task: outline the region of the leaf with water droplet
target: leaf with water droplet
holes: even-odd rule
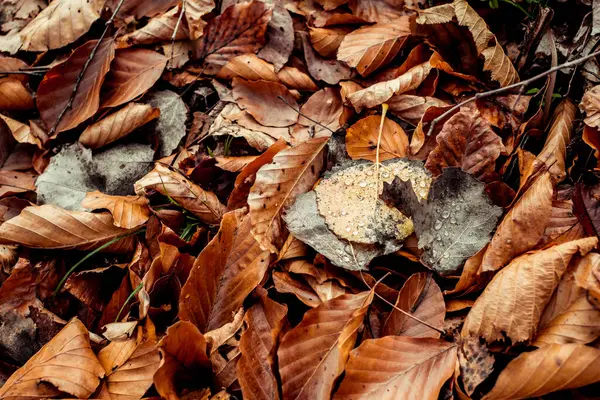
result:
[[[419,242],[419,247],[425,250],[421,259],[425,265],[442,275],[453,275],[459,272],[467,258],[475,254],[487,244],[502,212],[502,208],[493,205],[485,193],[485,185],[474,177],[458,168],[445,168],[442,174],[432,184],[426,201],[420,202],[412,190],[412,184],[397,178],[391,184],[385,183],[381,198],[389,204],[394,205],[404,214],[412,217]],[[444,212],[448,212],[452,210],[451,225],[443,226]],[[444,235],[441,241],[435,240],[438,236],[437,232],[444,227]]]

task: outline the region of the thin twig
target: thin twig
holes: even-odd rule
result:
[[[58,127],[61,121],[64,116],[72,106],[75,97],[77,93],[79,87],[84,75],[95,55],[98,49],[107,33],[109,28],[124,2],[124,0],[120,0],[111,17],[107,20],[105,24],[105,28],[93,49],[92,50],[78,76],[72,91],[69,99],[67,103],[58,116],[53,126],[49,132],[48,136],[52,136]]]
[[[512,84],[508,86],[499,88],[485,92],[478,93],[471,97],[455,105],[445,112],[431,121],[427,136],[431,136],[437,123],[446,118],[461,107],[475,100],[490,97],[519,87],[528,85],[533,82],[538,80],[556,71],[578,65],[596,56],[600,55],[600,51],[597,51],[586,56],[561,64],[535,76],[526,80]]]
[[[31,75],[38,76],[44,74],[44,71],[37,71],[23,70],[19,70],[17,71],[0,71],[0,75]]]
[[[186,0],[183,0],[182,3],[181,7],[181,11],[180,13],[172,34],[171,39],[171,46],[172,44],[170,61],[172,66],[168,69],[172,69],[174,64],[174,57],[175,39],[184,14],[185,12]]]
[[[329,131],[333,134],[335,133],[335,132],[326,126],[302,113],[300,110],[295,108],[280,95],[279,94],[278,98],[283,101],[286,105],[296,112],[301,116],[307,119],[317,125]]]

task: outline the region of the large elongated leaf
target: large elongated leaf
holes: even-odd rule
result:
[[[225,214],[221,223],[221,228],[215,237],[203,250],[198,257],[188,279],[181,292],[179,303],[179,315],[180,319],[193,322],[203,333],[216,329],[233,320],[234,313],[240,308],[247,295],[260,283],[269,264],[269,251],[263,251],[258,243],[251,234],[251,223],[249,215],[244,215],[243,210],[237,210]]]
[[[302,322],[284,336],[278,351],[279,368],[282,384],[283,398],[290,399],[305,399],[324,400],[330,398],[332,389],[336,379],[342,372],[350,351],[355,343],[358,329],[362,325],[365,314],[373,298],[373,292],[363,292],[355,295],[348,294],[335,298],[307,312],[304,316]]]
[[[583,345],[573,344],[558,345],[552,344],[531,352],[522,354],[507,365],[500,375],[494,387],[484,398],[485,400],[516,399],[522,399],[536,397],[555,391],[580,387],[600,381],[600,370],[597,366],[600,359],[600,350]]]
[[[103,88],[102,101],[102,107],[114,107],[125,103],[141,95],[154,85],[154,84],[160,77],[167,63],[167,58],[159,53],[147,49],[137,48],[132,49],[127,49],[117,50],[109,72],[107,75]]]
[[[62,110],[66,108],[81,71],[97,41],[91,40],[77,48],[66,61],[53,67],[45,76],[40,85],[37,92],[37,104],[42,118],[48,127],[54,127]],[[100,45],[82,78],[71,106],[64,114],[56,129],[56,133],[73,128],[95,114],[99,107],[100,89],[114,57],[114,44],[112,40],[105,39]]]
[[[93,22],[99,18],[104,1],[98,0],[54,0],[31,21],[20,33],[23,43],[21,49],[28,51],[45,51],[59,48],[73,42],[87,32],[90,28]]]
[[[556,178],[558,182],[562,181],[566,175],[566,157],[567,147],[570,141],[576,112],[576,107],[570,100],[565,99],[556,107],[550,129],[543,148],[538,156],[539,159],[546,163],[549,168],[550,173]]]
[[[290,206],[298,195],[310,190],[318,178],[324,165],[324,155],[323,150],[329,138],[315,138],[299,145],[281,151],[274,156],[272,162],[260,168],[256,175],[256,180],[250,191],[248,199],[252,221],[253,233],[262,246],[275,253],[286,235],[281,219],[281,213],[284,208]]]
[[[90,346],[88,331],[78,319],[73,319],[50,341],[9,378],[0,390],[0,399],[19,398],[48,398],[59,396],[61,392],[66,392],[78,398],[88,398],[96,389],[104,373],[104,369],[96,357]]]
[[[402,17],[392,24],[377,24],[360,28],[346,35],[339,47],[337,55],[338,60],[344,61],[349,65],[356,68],[363,77],[369,75],[374,71],[390,62],[397,54],[411,33],[409,17]]]
[[[197,57],[203,60],[207,65],[206,74],[215,73],[233,57],[245,53],[255,53],[261,48],[265,41],[265,34],[268,23],[272,15],[272,11],[264,2],[252,1],[246,3],[236,4],[227,8],[221,15],[209,21],[204,30],[204,34],[199,45]]]
[[[417,338],[388,336],[380,339],[371,339],[364,342],[356,349],[352,351],[346,369],[346,375],[334,397],[335,400],[349,399],[416,399],[433,400],[437,399],[442,386],[453,374],[457,358],[457,350],[455,344],[432,338]]]
[[[577,240],[558,245],[545,250],[524,255],[516,259],[498,273],[488,285],[483,293],[474,304],[465,321],[462,332],[462,336],[481,336],[489,342],[503,339],[505,335],[512,339],[512,343],[532,339],[535,334],[542,312],[559,282],[573,256],[578,253],[584,255],[596,246],[598,240],[596,237]]]

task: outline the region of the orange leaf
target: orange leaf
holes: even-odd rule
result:
[[[446,311],[444,300],[441,291],[439,287],[430,274],[426,273],[418,273],[412,275],[405,283],[400,291],[395,306],[442,330]],[[417,321],[394,309],[393,308],[382,327],[382,336],[389,336],[387,335],[418,337],[423,338],[427,337],[440,338],[440,333],[431,329]]]
[[[294,97],[285,86],[279,83],[259,80],[255,82],[247,81],[234,77],[232,85],[233,97],[239,106],[244,109],[260,123],[267,126],[282,127],[286,127],[294,124],[298,119],[298,106]]]
[[[272,277],[276,290],[280,293],[287,293],[295,295],[300,301],[310,307],[318,307],[322,302],[318,296],[310,286],[303,281],[292,277],[288,272],[273,271]]]
[[[570,142],[575,116],[577,110],[574,104],[569,100],[565,98],[556,108],[548,135],[544,146],[538,156],[538,159],[544,162],[549,168],[550,173],[560,182],[566,177],[566,157],[567,147]]]
[[[261,281],[269,264],[269,254],[261,249],[258,243],[250,233],[251,227],[250,217],[243,214],[243,210],[235,210],[224,215],[219,232],[203,250],[198,257],[187,281],[182,289],[179,301],[179,319],[186,321],[191,321],[204,333],[216,329],[233,320],[233,315],[242,305],[246,297]]]
[[[7,380],[0,389],[0,398],[49,398],[58,396],[63,392],[68,393],[78,398],[88,398],[96,389],[99,384],[99,378],[104,377],[104,370],[91,349],[89,341],[89,333],[83,324],[76,318],[71,321],[55,336]]]
[[[189,36],[186,24],[178,23],[180,19],[181,11],[179,7],[175,7],[163,14],[150,19],[146,25],[135,31],[120,37],[117,40],[118,48],[123,48],[130,47],[136,44],[148,44],[172,41],[176,26],[179,26],[175,35],[175,40],[181,40],[188,39]]]
[[[343,367],[356,340],[358,329],[362,326],[364,317],[373,297],[373,291],[354,294],[347,294],[333,299],[317,307],[306,312],[302,321],[284,336],[278,351],[279,368],[282,384],[283,398],[298,399],[326,399],[330,398],[333,386],[337,378],[343,371]]]
[[[349,116],[347,112],[349,109],[343,106],[339,90],[331,87],[327,87],[316,92],[310,96],[300,109],[301,114],[295,127],[292,133],[294,138],[292,144],[297,144],[302,143],[314,137],[328,137],[344,125]]]
[[[442,385],[452,376],[457,360],[457,354],[456,345],[437,339],[388,336],[383,338],[366,340],[357,348],[352,351],[346,367],[346,374],[333,400],[352,399],[374,399],[381,398],[434,400],[438,398]]]
[[[344,37],[352,30],[346,27],[318,28],[309,27],[310,38],[314,50],[324,57],[334,57],[340,45]]]
[[[586,117],[584,121],[587,126],[594,128],[600,128],[600,85],[598,85],[585,92],[583,96],[579,105],[579,108],[586,113]]]
[[[35,181],[37,177],[36,173],[28,172],[13,171],[0,169],[0,198],[19,193],[22,193],[30,191],[35,191]]]
[[[115,196],[102,193],[98,191],[87,193],[81,205],[86,208],[93,210],[106,209],[113,215],[115,226],[130,229],[143,224],[150,218],[150,210],[148,207],[149,202],[147,198],[136,196]]]
[[[443,107],[449,105],[444,101],[433,97],[402,94],[391,97],[387,102],[390,111],[401,119],[411,123],[411,124],[416,125],[422,118],[428,108],[432,106],[439,107]]]
[[[0,79],[0,110],[30,110],[35,108],[35,107],[31,93],[27,90],[21,81],[11,78]]]
[[[232,58],[221,68],[216,77],[220,79],[231,79],[238,77],[250,81],[265,81],[278,82],[279,79],[275,73],[273,65],[270,64],[253,54],[244,54],[239,56]]]
[[[379,128],[381,121],[381,116],[375,115],[371,115],[360,120],[353,125],[347,130],[346,141],[346,145],[349,156],[353,159],[366,159],[375,162],[376,158],[377,145],[379,134]],[[406,157],[408,154],[408,137],[400,125],[390,119],[385,118],[381,135],[381,140],[379,152],[379,160],[384,161],[389,159]]]
[[[315,91],[319,90],[318,86],[314,82],[311,77],[297,68],[288,66],[284,66],[277,74],[277,76],[281,83],[290,89],[302,90],[307,91]]]
[[[37,104],[42,118],[48,127],[54,127],[62,111],[68,106],[70,98],[79,75],[97,41],[91,40],[77,48],[66,61],[53,67],[45,76],[39,86],[37,93]],[[99,107],[100,89],[105,76],[109,70],[110,64],[114,56],[114,41],[105,39],[100,45],[82,78],[71,107],[67,109],[56,129],[56,133],[74,128],[95,114]]]
[[[16,141],[20,143],[27,143],[35,145],[39,148],[42,148],[42,143],[40,139],[33,133],[31,127],[18,121],[4,115],[0,114],[0,118],[6,123]]]
[[[190,32],[190,39],[197,40],[202,35],[203,29],[206,23],[201,17],[212,11],[215,6],[214,0],[186,0],[185,7],[185,16]]]

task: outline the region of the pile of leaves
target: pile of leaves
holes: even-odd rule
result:
[[[0,398],[330,399],[513,399],[546,396],[583,398],[597,391],[600,374],[600,256],[597,237],[600,227],[600,68],[595,50],[600,40],[600,3],[596,0],[503,2],[359,0],[146,0],[4,0],[0,15]]]

